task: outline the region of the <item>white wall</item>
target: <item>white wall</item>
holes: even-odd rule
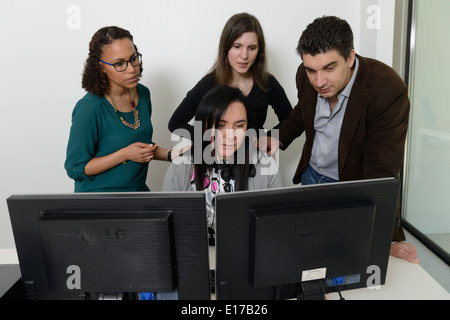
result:
[[[154,141],[165,147],[173,146],[167,127],[168,120],[189,89],[209,70],[215,59],[221,30],[230,16],[239,12],[248,12],[257,16],[265,31],[269,60],[269,68],[284,87],[292,104],[296,105],[295,71],[301,61],[295,50],[300,33],[314,18],[325,15],[336,15],[346,19],[351,25],[355,34],[355,45],[357,52],[391,63],[394,8],[394,0],[277,0],[149,0],[145,1],[89,0],[6,0],[0,4],[0,28],[2,32],[0,85],[1,95],[0,149],[1,153],[0,178],[0,248],[15,247],[5,200],[12,194],[37,193],[73,193],[73,181],[68,178],[63,167],[72,111],[75,104],[85,93],[81,88],[81,74],[88,51],[88,44],[94,32],[105,25],[118,25],[131,31],[144,58],[144,70],[142,83],[151,89],[153,107]],[[301,137],[287,151],[280,154],[281,168],[286,185],[290,185],[303,142]],[[154,161],[150,166],[148,184],[153,191],[161,190],[161,182],[168,164]],[[275,117],[270,113],[267,128],[276,123]]]

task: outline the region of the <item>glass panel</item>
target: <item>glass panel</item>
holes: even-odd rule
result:
[[[449,78],[450,72],[450,60],[448,56],[450,49],[450,20],[447,16],[450,12],[450,0],[432,0],[430,1],[415,1],[413,24],[413,30],[416,34],[412,44],[410,91],[411,103],[411,120],[409,132],[408,158],[406,168],[404,211],[406,221],[425,235],[448,253],[450,253],[450,211],[448,203],[450,196],[450,110],[448,97],[450,86]]]

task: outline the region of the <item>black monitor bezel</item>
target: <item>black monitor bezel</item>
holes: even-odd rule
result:
[[[311,202],[353,200],[372,200],[376,206],[376,210],[371,242],[371,249],[368,265],[378,265],[380,272],[380,286],[385,283],[390,248],[400,187],[400,182],[393,178],[374,179],[315,185],[290,187],[277,189],[259,190],[217,195],[216,200],[216,216],[217,220],[216,231],[216,298],[222,300],[275,300],[276,294],[273,287],[269,288],[255,289],[248,283],[249,235],[250,229],[249,210],[282,206],[298,203]],[[365,287],[371,274],[361,274],[360,283],[341,286],[341,290],[347,290]],[[333,292],[337,290],[336,286],[326,288],[326,292]]]
[[[7,200],[22,277],[28,299],[48,299],[52,300],[83,299],[83,295],[75,291],[71,293],[53,292],[49,290],[47,273],[38,224],[39,219],[43,212],[56,209],[70,210],[77,209],[89,210],[90,207],[99,207],[102,203],[117,210],[127,210],[172,211],[175,243],[177,281],[178,285],[177,289],[178,299],[183,300],[210,300],[210,277],[204,192],[152,192],[150,193],[85,193],[63,194],[36,194],[12,195]]]

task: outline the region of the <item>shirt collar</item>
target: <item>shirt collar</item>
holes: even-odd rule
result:
[[[340,94],[348,98],[349,97],[353,86],[356,78],[357,73],[359,69],[359,61],[358,57],[355,57],[355,68],[352,76],[349,82],[342,92]]]

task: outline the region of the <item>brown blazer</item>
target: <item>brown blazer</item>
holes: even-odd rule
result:
[[[388,177],[398,178],[404,161],[405,142],[409,118],[409,112],[410,106],[407,87],[403,81],[392,68],[376,60],[357,56],[360,63],[358,72],[349,99],[344,117],[339,140],[338,159],[339,181],[346,181]],[[309,82],[303,63],[298,69],[296,79],[298,94],[298,103],[289,116],[279,127],[279,136],[282,151],[286,148],[305,131],[306,138],[301,157],[293,179],[294,184],[301,183],[301,175],[306,169],[310,160],[315,132],[314,127],[314,122],[317,97],[317,93]],[[397,215],[394,232],[394,241],[401,241],[405,239],[400,220],[399,209]]]

